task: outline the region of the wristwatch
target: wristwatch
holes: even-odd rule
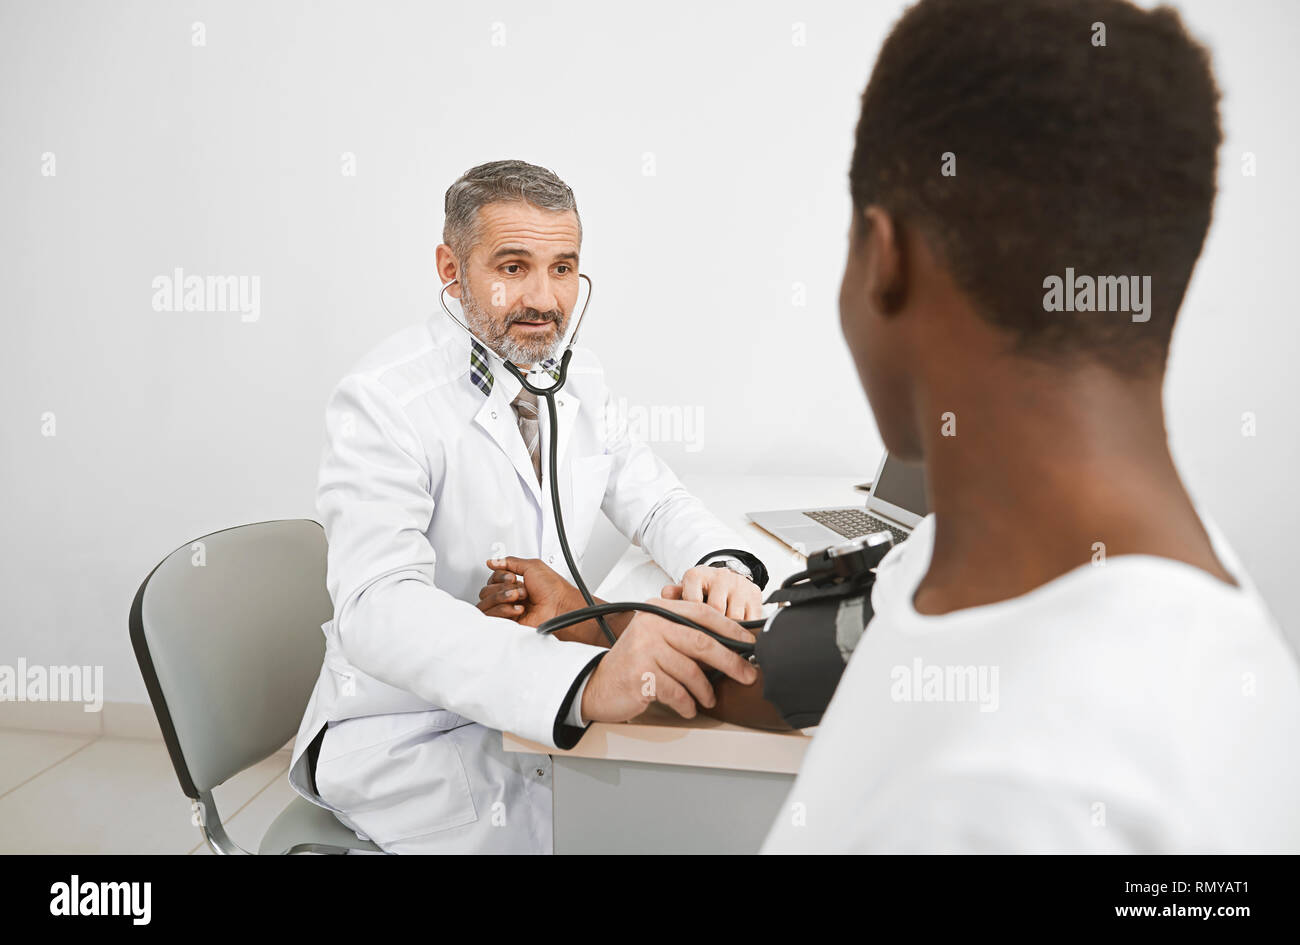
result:
[[[706,566],[718,568],[725,568],[730,570],[750,581],[753,582],[753,573],[746,565],[737,558],[729,556],[725,556],[710,560],[705,562]]]
[[[761,590],[766,587],[769,577],[767,570],[762,561],[747,550],[732,548],[723,548],[712,551],[704,556],[697,562],[696,566],[707,566],[727,568],[751,581]]]

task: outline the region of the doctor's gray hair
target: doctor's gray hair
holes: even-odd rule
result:
[[[443,240],[463,265],[479,236],[479,208],[497,202],[523,201],[543,210],[558,212],[571,211],[578,215],[575,197],[571,188],[553,172],[548,169],[517,160],[500,160],[479,165],[465,172],[446,192]],[[579,216],[578,225],[581,239],[581,221]]]

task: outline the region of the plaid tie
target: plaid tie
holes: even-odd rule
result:
[[[537,395],[521,388],[511,405],[517,414],[518,427],[529,454],[539,485],[542,481],[540,449],[540,436]]]

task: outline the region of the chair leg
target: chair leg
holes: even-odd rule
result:
[[[249,851],[243,849],[226,832],[220,818],[211,792],[201,791],[197,800],[192,800],[191,806],[193,817],[210,849],[217,855],[249,855]]]

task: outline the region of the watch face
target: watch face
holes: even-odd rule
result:
[[[738,559],[730,558],[728,559],[716,561],[711,563],[710,567],[726,568],[742,576],[749,580],[752,580],[752,572],[741,562]]]

